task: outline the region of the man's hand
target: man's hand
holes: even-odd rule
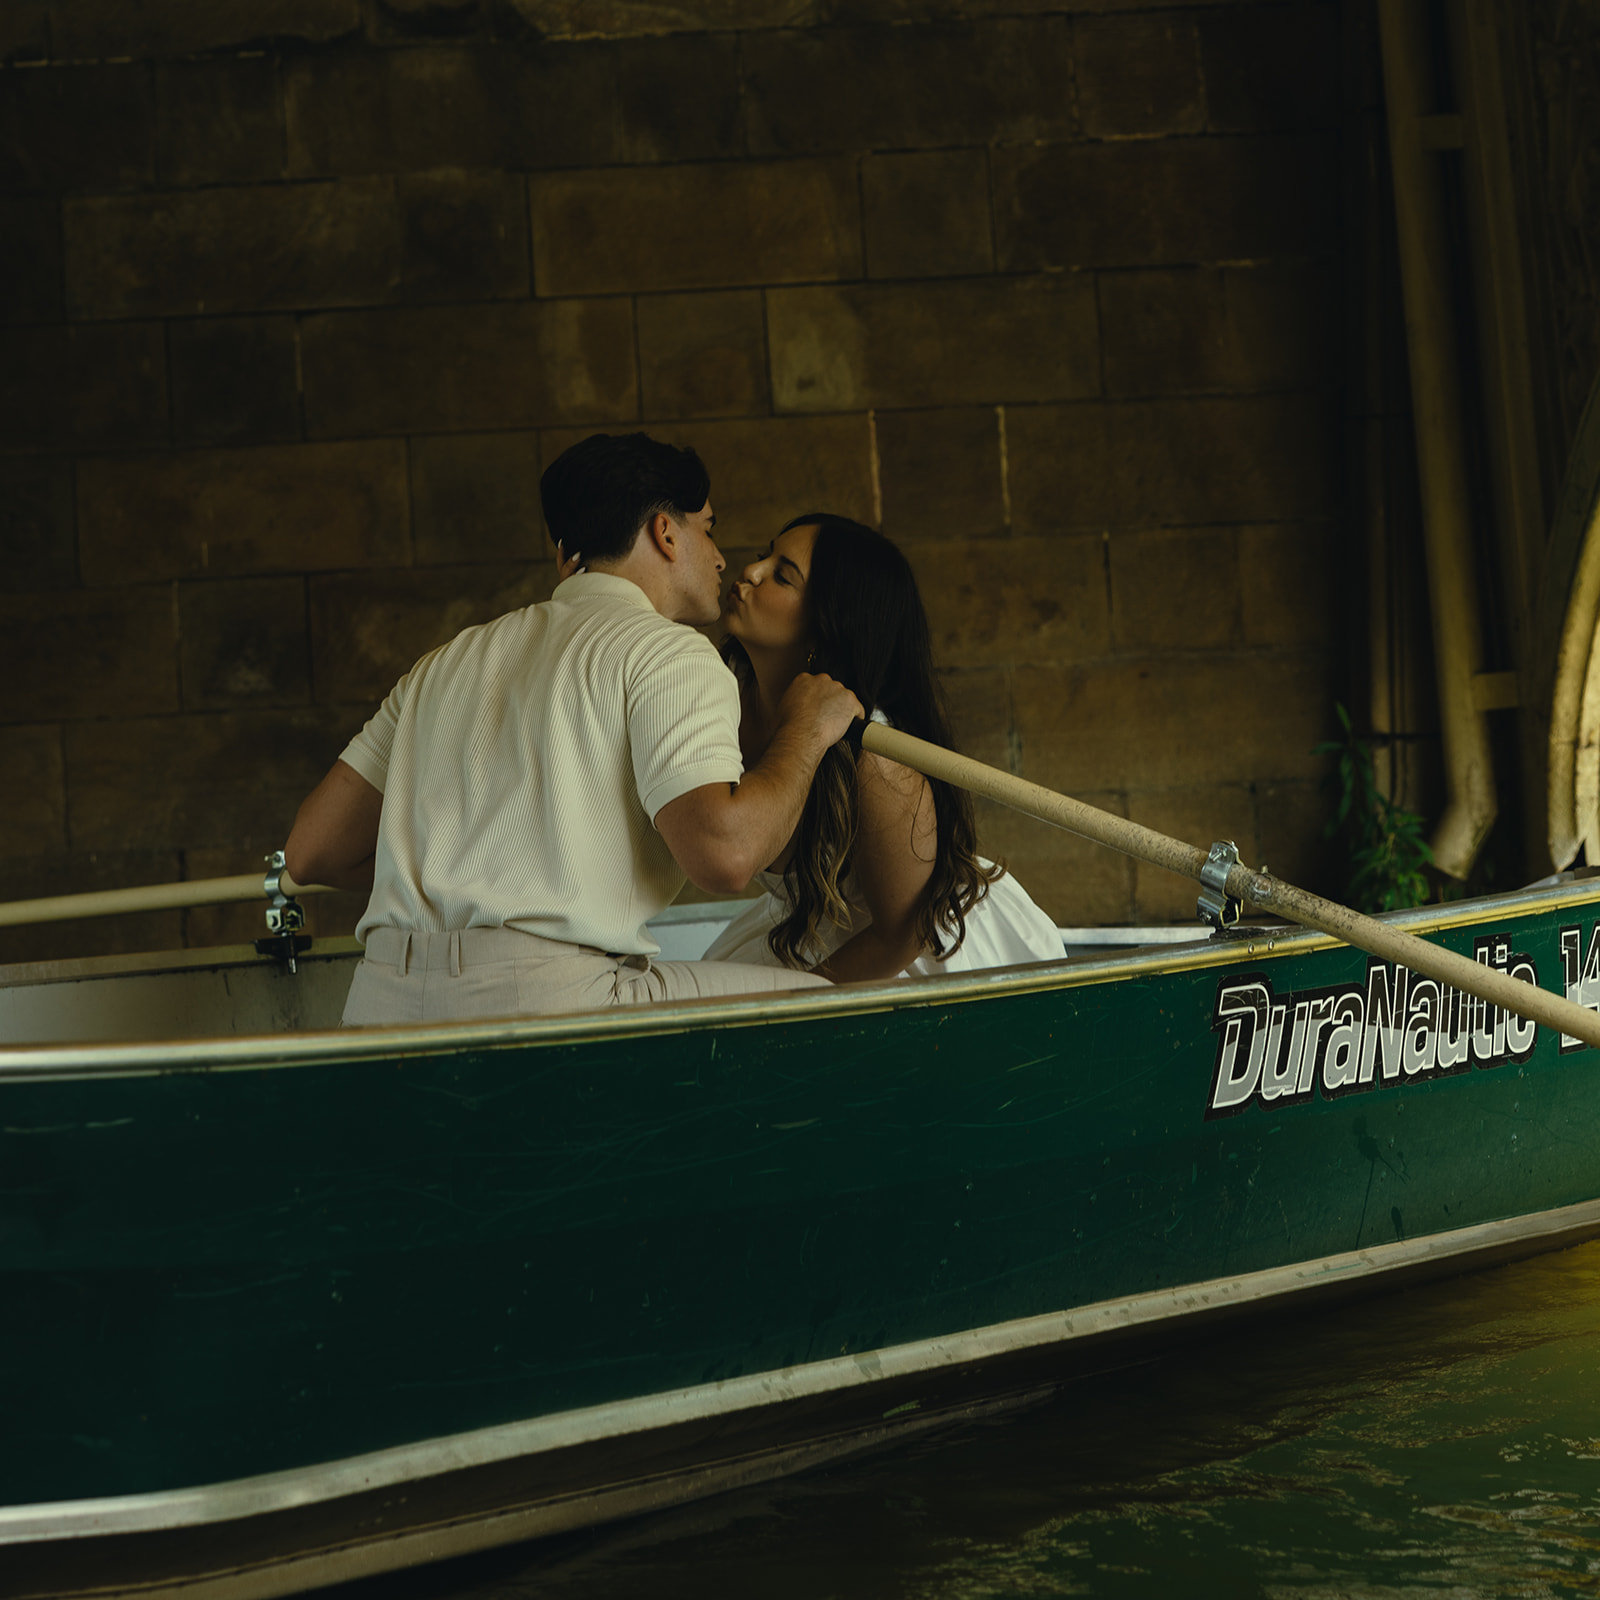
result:
[[[844,736],[853,721],[865,715],[860,702],[854,693],[827,674],[802,673],[796,676],[780,701],[777,711],[777,727],[780,732],[791,725],[815,742],[817,762],[827,749]]]

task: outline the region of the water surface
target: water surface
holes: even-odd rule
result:
[[[1138,1368],[1075,1384],[1041,1407],[808,1476],[611,1527],[327,1592],[325,1600],[653,1600],[714,1594],[778,1600],[986,1600],[986,1596],[1247,1597],[1293,1600],[1600,1596],[1600,1241],[1555,1255],[1318,1314],[1261,1322]]]

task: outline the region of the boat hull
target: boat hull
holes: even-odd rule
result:
[[[1073,1372],[1137,1358],[1183,1325],[1564,1242],[1593,1231],[1600,1197],[1600,1104],[1594,1052],[1461,1005],[1314,935],[1262,933],[1210,947],[750,1003],[703,1002],[633,1016],[116,1048],[13,1051],[0,1060],[0,1282],[4,1371],[28,1376],[7,1399],[0,1536],[36,1570],[34,1593],[65,1593],[119,1543],[129,1574],[136,1544],[176,1582],[230,1549],[217,1593],[271,1593],[649,1506],[800,1466],[980,1407],[1014,1402]],[[1417,919],[1441,942],[1582,999],[1600,892],[1573,885]]]

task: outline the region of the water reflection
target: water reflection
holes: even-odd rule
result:
[[[631,1523],[330,1592],[327,1600],[566,1600],[656,1600],[714,1592],[776,1600],[981,1600],[1004,1596],[1260,1596],[1275,1600],[1388,1600],[1399,1596],[1566,1598],[1600,1591],[1600,1243],[1324,1314],[1258,1324],[1152,1364],[1078,1385],[1038,1409],[828,1472]]]

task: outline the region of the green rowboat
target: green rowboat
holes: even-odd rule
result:
[[[1552,1248],[1600,1231],[1600,1061],[1591,1047],[1308,930],[1254,927],[1207,939],[942,979],[506,1023],[332,1030],[351,954],[311,952],[293,975],[249,952],[190,954],[134,976],[113,960],[0,973],[0,1030],[21,1041],[45,1001],[80,1022],[87,1043],[10,1043],[0,1055],[0,1590],[9,1595],[271,1596],[630,1514],[794,1470],[1028,1397],[1262,1310]],[[1512,977],[1600,1009],[1600,883],[1568,877],[1547,887],[1385,919]],[[170,998],[206,1037],[162,1034]]]

